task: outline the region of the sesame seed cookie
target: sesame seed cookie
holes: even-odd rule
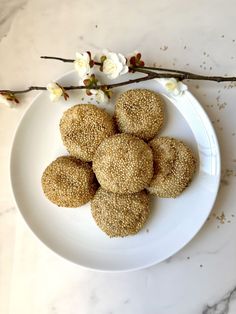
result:
[[[153,151],[154,163],[154,176],[148,188],[148,191],[160,197],[165,198],[174,198],[181,194],[183,191],[189,184],[196,170],[196,160],[192,152],[188,146],[181,141],[173,138],[165,137],[161,137],[159,138],[155,138],[149,142],[149,144]]]
[[[152,91],[145,89],[133,89],[125,92],[119,96],[116,102],[115,109],[115,117],[118,127],[121,132],[132,134],[141,138],[145,140],[149,140],[153,138],[159,131],[163,124],[164,118],[164,102],[160,96],[160,95]]]
[[[100,187],[96,193],[91,203],[92,213],[94,219],[99,228],[106,233],[109,237],[124,237],[130,235],[135,234],[140,231],[143,226],[148,218],[150,213],[150,196],[144,191],[132,194],[118,194],[107,191]]]
[[[97,182],[94,174],[90,165],[90,164],[81,161],[73,157],[63,156],[58,158],[49,165],[45,170],[42,176],[41,182],[44,193],[47,198],[53,203],[59,206],[66,207],[78,207],[86,203],[91,200],[95,193],[97,188]]]
[[[65,146],[70,154],[71,155],[84,161],[92,161],[95,152],[100,143],[106,138],[110,136],[115,134],[115,125],[113,120],[111,116],[104,110],[99,108],[94,105],[90,104],[82,104],[80,105],[76,105],[72,107],[65,111],[61,119],[60,124],[60,129],[62,140]]]
[[[100,184],[106,190],[116,193],[134,193],[142,190],[147,187],[151,180],[153,175],[153,157],[151,148],[142,140],[129,134],[117,134],[103,141],[98,148],[94,156],[93,163],[93,169]]]

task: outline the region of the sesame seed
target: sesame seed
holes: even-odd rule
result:
[[[167,137],[159,137],[161,138],[156,138],[149,142],[149,144],[153,151],[154,165],[154,176],[148,188],[150,192],[158,196],[163,198],[176,197],[187,187],[191,180],[196,169],[196,161],[190,149],[182,142],[176,139]]]
[[[97,184],[95,176],[93,172],[90,164],[81,161],[73,157],[65,156],[61,156],[51,163],[45,170],[42,176],[41,183],[42,181],[42,187],[46,197],[52,202],[58,206],[67,207],[77,207],[81,206],[89,201],[93,197],[95,193],[97,188]]]
[[[130,235],[135,234],[140,231],[149,216],[150,212],[150,196],[144,191],[132,194],[118,194],[106,191],[102,188],[99,188],[93,199],[91,203],[92,214],[95,221],[99,228],[105,232],[108,236],[113,237],[122,237]]]
[[[97,148],[102,141],[106,138],[114,134],[115,134],[115,125],[113,120],[111,116],[104,110],[99,108],[94,105],[90,104],[83,104],[79,105],[76,105],[72,107],[65,111],[62,118],[60,122],[60,126],[61,136],[64,144],[70,154],[71,155],[80,159],[84,161],[91,161]]]
[[[118,134],[104,140],[98,148],[94,156],[93,165],[93,170],[95,173],[98,181],[103,188],[114,193],[134,193],[142,190],[147,187],[151,180],[153,175],[153,157],[151,148],[142,140],[129,134]]]
[[[164,117],[164,113],[163,109],[164,105],[164,101],[162,99],[159,94],[153,92],[145,89],[132,89],[134,90],[129,90],[120,95],[116,103],[115,108],[115,117],[118,127],[121,132],[128,133],[139,137],[145,140],[149,140],[153,138],[159,131],[163,125]]]

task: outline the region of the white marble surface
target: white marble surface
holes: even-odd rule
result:
[[[235,124],[236,100],[236,88],[227,89],[225,84],[198,82],[190,82],[189,87],[200,101],[214,123],[222,151],[222,183],[213,213],[219,215],[224,212],[227,220],[223,225],[213,215],[193,241],[177,254],[165,262],[145,270],[135,272],[110,274],[87,271],[58,257],[37,240],[28,229],[14,206],[10,187],[8,163],[11,143],[17,123],[37,93],[33,92],[25,96],[16,110],[0,107],[0,313],[21,314],[94,314],[141,314],[145,313],[152,314],[217,314],[236,313],[236,248],[235,244],[236,232],[236,128]],[[72,0],[64,1],[28,0],[0,0],[0,88],[16,88],[36,84],[45,84],[70,69],[71,65],[40,60],[39,56],[43,54],[56,55],[73,58],[76,50],[81,51],[88,50],[95,51],[105,48],[125,53],[137,49],[143,52],[146,61],[207,74],[236,74],[235,0],[207,0],[190,1],[186,0],[155,1],[151,0],[110,1]]]

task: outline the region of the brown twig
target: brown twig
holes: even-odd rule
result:
[[[194,73],[181,70],[170,69],[168,68],[152,67],[145,66],[143,67],[133,67],[129,69],[136,71],[134,72],[146,73],[146,74],[150,73],[154,73],[150,71],[145,71],[148,70],[163,72],[165,72],[174,73],[170,76],[166,76],[166,74],[163,74],[163,76],[155,76],[159,78],[162,77],[166,78],[167,77],[172,77],[177,78],[181,80],[204,80],[213,81],[217,82],[236,81],[236,77],[231,77],[213,76],[199,75]],[[61,58],[57,57],[47,56],[41,56],[41,58],[46,59],[52,59],[58,60],[64,62],[74,62],[74,60],[72,59]],[[100,65],[102,64],[98,62],[97,62],[93,64]],[[175,75],[173,74],[177,74],[177,76]]]
[[[57,57],[47,56],[42,56],[39,58],[46,59],[56,60],[64,62],[69,62],[70,63],[76,61],[73,59],[69,59]]]
[[[61,61],[67,63],[71,63],[75,61],[74,59],[70,59],[58,57],[46,56],[41,56],[40,58],[44,59],[55,60]],[[95,65],[101,65],[101,63],[99,62],[94,62]]]
[[[101,89],[105,87],[108,89],[112,89],[113,88],[140,82],[150,80],[154,78],[163,77],[169,78],[174,76],[168,73],[164,74],[163,75],[154,73],[151,73],[147,75],[146,76],[130,80],[122,82],[112,84],[100,85],[94,86],[93,89]],[[27,89],[23,90],[0,90],[0,93],[6,93],[19,94],[24,93],[35,90],[47,90],[47,88],[46,87],[42,87],[32,86]],[[75,90],[88,89],[88,87],[84,86],[63,86],[64,90]],[[177,75],[174,77],[178,78],[180,78],[180,76],[177,77]]]
[[[148,66],[138,67],[137,66],[135,67],[129,68],[138,72],[143,72],[141,71],[142,69],[158,71],[163,72],[169,72],[174,73],[183,74],[187,75],[192,74],[192,73],[180,70],[174,70],[166,68],[154,67],[146,67]],[[75,61],[74,59],[70,59],[58,57],[48,56],[41,56],[40,58],[44,59],[55,60],[61,61],[67,63],[71,63]],[[101,65],[101,63],[99,62],[94,62],[95,65]]]
[[[150,80],[156,78],[175,78],[181,81],[186,79],[199,80],[207,80],[219,82],[228,81],[236,81],[236,77],[227,77],[213,76],[209,77],[198,75],[192,74],[191,76],[182,74],[168,73],[157,73],[144,71],[140,71],[140,73],[144,73],[147,74],[146,76],[134,79],[121,82],[112,84],[100,85],[94,86],[93,89],[101,89],[104,87],[110,89],[118,87],[132,84]],[[31,86],[30,87],[24,90],[0,90],[0,93],[5,93],[20,94],[28,92],[35,90],[47,90],[47,88],[45,87]],[[64,86],[63,88],[66,90],[77,90],[88,89],[88,87],[84,86]]]
[[[193,73],[181,70],[172,69],[159,67],[155,67],[143,66],[144,67],[140,67],[148,70],[150,70],[162,72],[167,72],[176,73],[181,74],[179,73],[186,75],[192,75]],[[136,66],[135,69],[139,69],[141,68]]]
[[[29,88],[22,90],[0,90],[0,93],[5,93],[20,94],[29,92],[35,90],[47,90],[47,88],[46,87],[34,86],[30,86]]]
[[[180,70],[175,70],[166,68],[154,67],[146,67],[148,66],[138,67],[136,66],[134,69],[132,66],[132,69],[139,70],[139,73],[141,69],[154,70],[154,71],[167,72],[182,74],[192,74],[192,73]],[[74,59],[70,59],[58,57],[48,56],[41,56],[40,58],[44,59],[55,60],[61,61],[67,63],[71,63],[75,61]],[[101,63],[99,62],[94,62],[95,65],[101,65]]]
[[[131,70],[139,73],[146,74],[146,76],[117,83],[104,85],[98,85],[93,87],[93,89],[101,89],[105,87],[109,89],[141,82],[150,80],[156,78],[175,78],[180,81],[185,80],[200,80],[220,82],[229,82],[236,81],[236,77],[209,76],[201,75],[185,71],[179,70],[174,70],[165,68],[153,67],[149,67],[146,66],[142,67],[134,67],[130,68]],[[30,86],[29,88],[22,90],[0,90],[0,93],[5,93],[20,94],[25,93],[36,90],[47,90],[47,87],[34,86]],[[68,59],[59,57],[47,56],[41,56],[42,59],[56,60],[69,63],[74,62],[74,59]],[[89,89],[85,86],[63,86],[64,90],[74,90]],[[101,62],[93,62],[97,65],[101,65]]]

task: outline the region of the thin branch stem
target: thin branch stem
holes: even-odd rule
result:
[[[177,73],[183,73],[183,74],[187,73],[187,72],[175,70],[161,68],[149,67],[143,66],[145,67],[138,68],[140,67],[135,67],[135,70],[145,69],[150,70],[161,71]],[[70,59],[58,57],[48,56],[41,56],[40,58],[44,59],[55,60],[61,61],[67,63],[71,63],[75,61],[74,59]],[[94,62],[95,65],[101,65],[101,63],[99,62]]]
[[[67,63],[71,63],[75,61],[74,59],[70,59],[58,57],[48,56],[42,56],[39,58],[45,59],[56,60],[61,61]],[[94,62],[95,65],[101,65],[101,63],[99,62]]]
[[[46,87],[34,86],[30,86],[29,88],[22,90],[0,90],[0,93],[5,93],[20,94],[29,92],[35,90],[47,90],[47,88]]]
[[[143,68],[149,70],[157,71],[161,72],[165,72],[178,73],[184,74],[186,75],[193,74],[193,73],[181,70],[169,69],[170,68],[154,67],[145,66],[141,67],[136,67],[133,69],[138,69]]]
[[[133,67],[129,69],[136,71],[134,72],[147,73],[154,73],[150,71],[143,71],[143,69],[145,70],[149,70],[162,72],[166,72],[173,73],[170,77],[179,78],[177,79],[183,80],[187,80],[185,79],[192,80],[204,80],[213,81],[217,82],[236,81],[236,77],[229,77],[215,76],[211,76],[199,75],[191,72],[179,70],[174,70],[167,68],[153,67],[149,67],[146,66],[142,67]],[[41,56],[41,58],[46,59],[53,59],[58,60],[64,62],[72,62],[75,60],[71,59],[61,58],[57,57],[47,56]],[[169,77],[169,76],[162,75],[164,76],[155,76],[158,77]],[[97,62],[94,63],[97,65],[101,65],[101,63]],[[178,75],[176,77],[174,73]],[[183,74],[180,77],[179,74]]]
[[[42,56],[39,58],[45,59],[56,60],[64,62],[69,62],[70,63],[74,62],[74,59],[67,59],[58,57],[46,56]]]
[[[157,71],[166,72],[178,73],[185,74],[190,74],[190,72],[188,72],[180,70],[175,70],[166,68],[154,67],[143,66],[143,67],[138,68],[140,67],[131,68],[137,70],[144,69]],[[58,57],[48,56],[41,56],[40,58],[44,59],[55,60],[61,61],[67,63],[71,63],[75,61],[74,59],[70,59]],[[95,65],[101,65],[101,63],[99,62],[94,62]]]
[[[156,77],[156,75],[148,74],[147,76],[139,78],[126,81],[118,83],[113,84],[101,85],[94,86],[93,89],[100,89],[104,87],[106,87],[109,89],[110,89],[121,86],[128,85],[135,83],[140,83],[138,82],[149,80]],[[46,87],[42,87],[32,86],[24,90],[0,90],[0,93],[5,93],[20,94],[35,90],[47,90],[47,88]],[[88,89],[88,87],[84,86],[74,86],[70,85],[72,86],[63,86],[64,90],[75,90]],[[167,73],[167,77],[170,77],[169,73],[168,75]]]
[[[146,75],[139,78],[127,80],[122,82],[111,84],[101,84],[92,88],[95,89],[101,89],[105,87],[109,89],[141,82],[150,80],[156,78],[175,78],[180,81],[187,80],[200,80],[220,82],[236,82],[236,77],[209,76],[204,75],[200,75],[193,73],[185,71],[179,70],[174,70],[165,68],[147,67],[133,67],[129,69],[133,70],[132,71],[141,73]],[[29,88],[22,90],[0,90],[0,93],[4,93],[21,94],[36,90],[47,90],[47,87],[37,86],[30,86]],[[49,56],[41,56],[41,58],[46,59],[57,60],[70,63],[75,61],[73,59],[69,59],[57,57]],[[89,89],[85,86],[63,86],[64,90],[76,90]],[[96,65],[101,65],[101,62],[95,62]]]
[[[214,76],[208,77],[204,76],[196,75],[187,76],[183,74],[161,73],[157,73],[151,72],[146,75],[147,76],[142,77],[117,83],[104,85],[98,85],[92,88],[95,89],[100,89],[104,87],[106,87],[109,89],[141,82],[143,81],[147,81],[156,78],[175,78],[181,81],[186,79],[199,80],[206,80],[220,82],[232,81],[236,81],[236,77],[226,77]],[[47,88],[45,87],[31,86],[29,88],[22,90],[0,90],[0,93],[5,93],[20,94],[29,92],[35,90],[47,90]],[[62,87],[66,90],[77,90],[88,89],[88,87],[84,86],[64,86]],[[147,73],[145,72],[143,71],[143,73]]]

